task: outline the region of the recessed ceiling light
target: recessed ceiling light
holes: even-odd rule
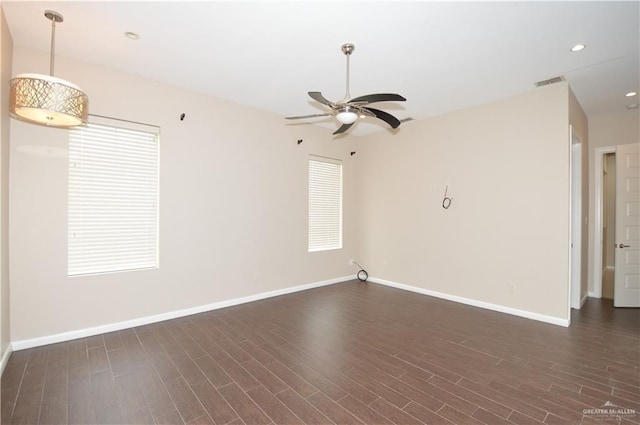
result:
[[[137,40],[141,37],[138,34],[133,32],[128,31],[124,33],[125,37],[132,40]]]
[[[636,109],[640,106],[639,105],[638,103],[636,103],[632,104],[626,105],[626,108],[629,109]]]
[[[624,95],[627,97],[632,97],[637,95],[637,92],[631,91],[633,92],[629,92]]]
[[[582,50],[587,46],[583,44],[577,44],[571,48],[571,52],[577,52]]]

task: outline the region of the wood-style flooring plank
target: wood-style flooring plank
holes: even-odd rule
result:
[[[288,389],[278,394],[277,398],[293,412],[298,417],[306,424],[314,425],[333,424],[333,422],[319,410],[310,403],[304,399],[292,389]]]
[[[275,424],[290,425],[301,425],[305,423],[299,418],[275,396],[269,392],[265,387],[257,387],[247,392],[247,394],[270,418]]]
[[[271,420],[258,406],[239,386],[234,383],[231,383],[219,389],[220,393],[226,401],[237,413],[242,420],[247,424],[264,425],[271,423]]]
[[[216,388],[208,381],[201,381],[190,387],[214,423],[219,424],[225,424],[234,420],[239,417],[233,409],[225,400]]]

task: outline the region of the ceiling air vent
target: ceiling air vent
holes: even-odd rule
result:
[[[562,76],[557,76],[559,77],[555,77],[545,80],[539,81],[534,83],[535,86],[538,87],[544,86],[560,82],[565,81],[565,78]]]

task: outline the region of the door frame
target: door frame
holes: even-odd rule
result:
[[[579,139],[572,133],[571,142],[571,150],[570,159],[571,163],[570,194],[571,203],[570,208],[570,282],[571,291],[570,302],[570,307],[574,309],[580,309],[583,303],[581,299],[582,275],[582,186],[582,145]]]
[[[568,285],[568,316],[571,317],[571,309],[580,309],[586,300],[581,297],[582,277],[582,262],[583,258],[582,245],[583,232],[582,219],[582,185],[584,172],[583,161],[583,144],[581,140],[573,130],[573,126],[569,125],[569,226],[569,235],[568,258],[569,262]]]
[[[588,292],[590,297],[598,298],[602,298],[602,284],[603,270],[602,268],[603,254],[603,163],[605,154],[616,153],[616,146],[609,146],[605,147],[600,147],[595,149],[595,158],[594,171],[595,177],[593,194],[595,203],[595,211],[593,222],[593,272],[592,291]]]

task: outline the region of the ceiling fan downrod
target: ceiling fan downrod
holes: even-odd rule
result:
[[[351,98],[349,90],[350,70],[350,63],[349,59],[351,54],[355,51],[355,45],[351,43],[346,43],[341,46],[341,51],[345,54],[346,58],[346,91],[345,96],[342,103],[348,102]]]

